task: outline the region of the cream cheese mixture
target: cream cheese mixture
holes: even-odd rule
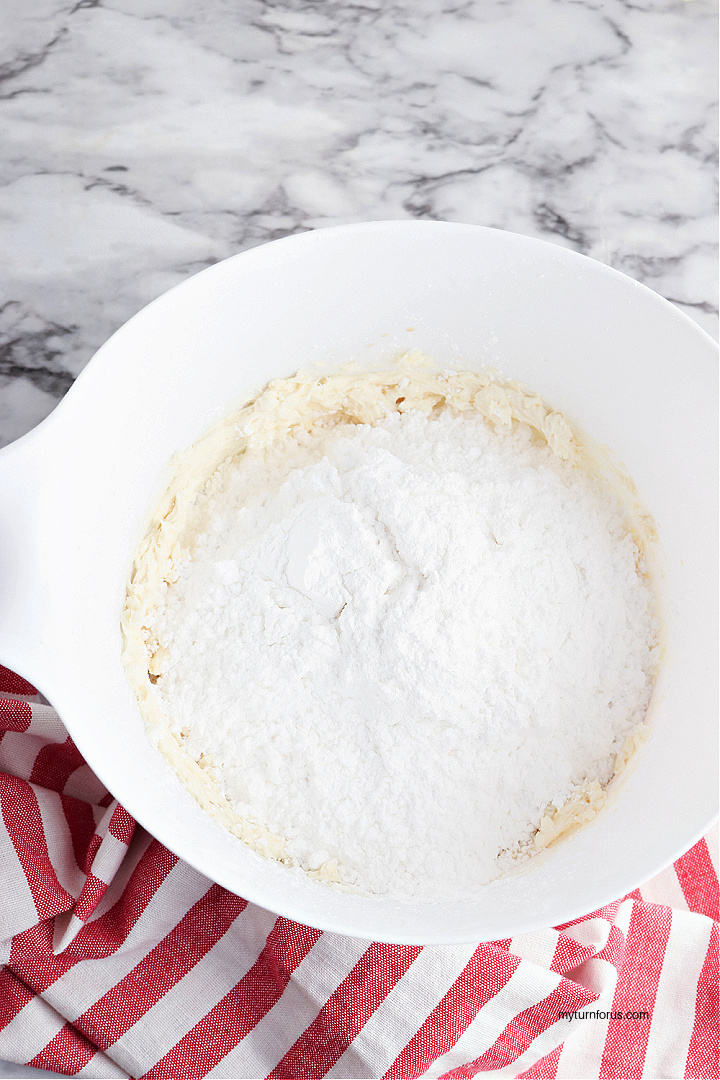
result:
[[[608,783],[642,738],[659,653],[655,601],[643,553],[651,528],[627,482],[611,482],[565,421],[526,389],[488,374],[440,372],[411,357],[393,371],[304,376],[277,381],[188,452],[136,558],[124,618],[126,665],[151,733],[202,805],[255,849],[321,878],[372,894],[465,896],[598,812]]]

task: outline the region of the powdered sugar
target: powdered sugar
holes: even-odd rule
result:
[[[641,722],[650,697],[656,633],[651,588],[637,568],[638,552],[617,499],[576,465],[561,461],[523,425],[497,430],[474,412],[393,413],[374,424],[332,424],[246,454],[216,477],[197,515],[202,524],[192,554],[158,604],[153,631],[168,658],[156,689],[173,728],[194,760],[204,757],[236,812],[287,838],[287,854],[308,870],[337,859],[340,880],[375,893],[456,895],[501,874],[515,852],[532,839],[549,804],[560,806],[589,778],[607,783],[624,739]]]

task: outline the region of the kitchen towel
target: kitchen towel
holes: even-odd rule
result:
[[[105,790],[78,753],[54,710],[34,699],[34,689],[4,668],[0,671],[0,1058],[85,1077],[203,1078],[466,1078],[478,1074],[546,1078],[718,1078],[718,889],[715,831],[647,885],[571,924],[514,938],[475,945],[417,947],[379,944],[322,932],[273,915],[212,883],[149,836]]]

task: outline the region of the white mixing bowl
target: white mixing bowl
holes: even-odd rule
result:
[[[507,232],[447,223],[402,221],[360,224],[307,233],[253,249],[207,269],[150,304],[105,343],[53,414],[35,430],[0,453],[0,661],[35,683],[55,706],[88,764],[135,818],[170,849],[216,882],[273,911],[316,927],[376,940],[412,943],[446,943],[503,938],[573,919],[632,889],[667,865],[701,836],[716,812],[716,732],[715,345],[693,322],[648,289],[597,262],[556,246]],[[168,479],[168,458],[269,380],[317,360],[374,359],[416,346],[447,366],[495,366],[526,383],[624,460],[658,524],[669,564],[669,654],[649,745],[605,814],[522,873],[479,889],[474,900],[451,903],[403,902],[349,895],[304,879],[256,855],[204,814],[161,756],[150,748],[120,661],[120,616],[131,558],[150,511]]]

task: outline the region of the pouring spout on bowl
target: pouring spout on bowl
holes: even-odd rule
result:
[[[52,652],[47,633],[46,605],[47,599],[47,573],[42,554],[41,539],[46,533],[40,526],[45,511],[43,489],[47,482],[53,444],[46,436],[48,421],[0,451],[0,598],[0,663],[10,668],[35,685],[41,683]]]

